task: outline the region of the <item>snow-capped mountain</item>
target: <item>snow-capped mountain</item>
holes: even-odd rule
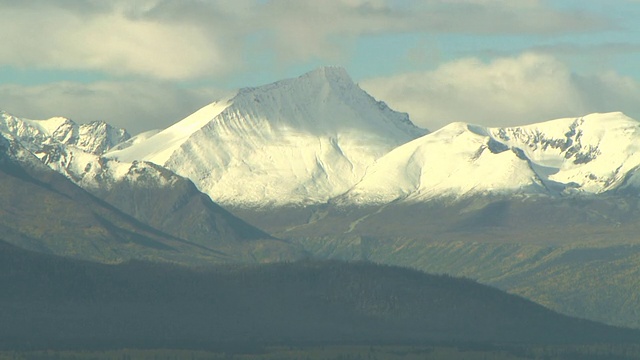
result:
[[[0,133],[17,141],[46,165],[65,176],[81,187],[92,192],[109,192],[115,184],[123,181],[132,182],[138,182],[138,178],[146,181],[139,181],[138,187],[169,187],[182,178],[174,174],[161,174],[157,166],[143,162],[122,162],[101,157],[104,152],[119,144],[119,148],[131,143],[135,143],[143,134],[132,138],[124,129],[116,129],[107,123],[95,122],[87,124],[77,124],[68,118],[56,117],[45,120],[33,120],[20,118],[2,111],[0,119]],[[156,176],[149,174],[154,172]]]
[[[406,114],[396,112],[374,99],[356,85],[342,68],[325,67],[295,78],[260,87],[243,89],[233,96],[211,104],[172,126],[145,140],[121,150],[110,152],[106,155],[123,161],[146,160],[162,165],[192,180],[216,201],[227,205],[252,206],[322,203],[345,192],[361,179],[369,165],[395,147],[427,133],[413,125]]]
[[[596,194],[640,183],[640,175],[635,175],[640,163],[640,123],[620,113],[590,114],[579,118],[566,118],[525,126],[505,128],[490,128],[463,123],[453,123],[435,132],[400,146],[381,158],[369,168],[364,178],[345,195],[336,200],[339,204],[374,204],[387,203],[397,200],[417,202],[439,197],[461,197],[480,194],[539,194],[556,195],[579,194]]]
[[[123,129],[117,129],[108,124],[101,122],[94,122],[87,124],[78,124],[68,118],[56,117],[45,120],[33,120],[20,118],[4,112],[0,112],[0,134],[17,141],[45,164],[67,177],[85,189],[104,187],[109,183],[122,180],[132,165],[100,158],[102,154],[117,144],[130,139],[130,135]]]
[[[93,122],[86,124],[78,124],[68,118],[56,117],[45,120],[31,120],[17,117],[0,110],[0,132],[12,134],[18,140],[26,144],[37,144],[36,146],[60,143],[73,146],[85,152],[100,155],[120,143],[129,139],[130,135],[124,129],[116,128],[104,122]]]
[[[101,159],[101,155],[116,145],[132,138],[124,129],[115,128],[105,122],[93,122],[86,124],[78,124],[71,120],[63,117],[56,117],[45,120],[35,120],[20,118],[3,111],[0,111],[0,134],[16,140],[44,163],[53,169],[69,178],[78,185],[86,189],[93,189],[107,186],[111,183],[121,180],[127,173],[131,165],[105,159]]]
[[[568,118],[509,128],[491,128],[464,123],[453,123],[431,134],[414,126],[405,114],[395,112],[360,89],[341,68],[324,67],[298,77],[255,88],[242,89],[234,95],[208,105],[167,129],[150,131],[132,138],[123,130],[101,123],[78,125],[63,117],[37,121],[20,119],[3,112],[0,118],[0,132],[10,134],[24,144],[45,163],[89,191],[104,193],[120,182],[135,183],[141,172],[158,173],[163,168],[143,162],[148,161],[167,168],[193,181],[199,189],[223,204],[240,208],[256,208],[270,206],[321,204],[328,201],[342,205],[384,204],[396,201],[421,202],[436,198],[461,198],[473,195],[546,195],[597,194],[614,190],[640,187],[639,123],[620,113],[593,114],[578,118]],[[152,186],[171,187],[165,176],[143,176],[158,181]]]
[[[568,191],[573,189],[580,192],[596,194],[631,185],[634,181],[629,181],[640,164],[640,123],[619,112],[600,114],[593,114],[578,118],[566,118],[517,128],[491,129],[491,137],[511,148],[516,149],[531,162],[534,169],[541,177],[560,185]]]
[[[113,131],[95,131],[92,136],[78,137],[77,141],[68,136],[58,138],[53,135],[64,133],[59,130],[73,123],[66,119],[58,118],[40,121],[23,119],[4,113],[0,121],[0,135],[17,143],[19,149],[24,149],[23,162],[35,160],[40,165],[56,171],[84,189],[123,212],[148,225],[203,248],[216,251],[222,251],[229,260],[244,261],[262,261],[280,259],[293,259],[301,256],[296,247],[276,239],[234,216],[216,204],[206,195],[198,191],[195,185],[189,180],[155,164],[142,161],[124,162],[99,156],[100,148],[93,145],[101,144],[111,146]],[[94,126],[98,129],[110,129],[103,126]],[[96,153],[88,152],[82,149],[93,149]],[[136,138],[131,138],[129,142],[135,143]],[[75,125],[79,130],[84,127]]]

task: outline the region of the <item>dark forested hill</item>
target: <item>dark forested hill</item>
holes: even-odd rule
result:
[[[31,252],[0,241],[0,349],[63,348],[217,348],[231,345],[244,347],[272,344],[385,344],[447,342],[538,343],[579,343],[632,342],[640,339],[639,332],[606,326],[563,316],[523,299],[465,279],[429,275],[416,271],[367,263],[319,262],[314,261],[250,266],[225,266],[196,270],[169,265],[134,262],[117,265],[104,265]]]

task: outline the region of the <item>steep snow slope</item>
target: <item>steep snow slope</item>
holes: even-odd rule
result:
[[[143,159],[161,165],[167,162],[170,156],[196,132],[227,108],[230,104],[229,99],[224,99],[207,105],[181,121],[157,133],[143,133],[130,144],[125,145],[124,149],[117,148],[108,155],[129,162]]]
[[[640,185],[640,175],[635,175],[640,163],[640,123],[620,113],[590,114],[580,118],[560,119],[526,126],[507,128],[489,128],[462,123],[451,124],[440,130],[399,147],[377,161],[367,172],[363,179],[346,194],[335,200],[338,204],[381,204],[401,199],[410,202],[423,201],[437,197],[461,197],[477,194],[544,194],[551,195],[574,194],[596,194],[622,187]]]
[[[115,146],[111,149],[112,151],[121,150],[144,141],[162,131],[161,129],[155,129],[147,131],[133,136],[127,140],[120,143]]]
[[[124,161],[147,160],[163,165],[192,180],[215,200],[224,204],[240,206],[252,206],[319,203],[343,193],[361,179],[369,165],[393,148],[426,133],[410,122],[406,114],[394,112],[382,102],[378,102],[358,87],[342,68],[324,67],[294,79],[285,80],[264,86],[240,90],[233,98],[209,105],[191,116],[141,143],[107,154]]]
[[[346,194],[335,200],[340,204],[383,204],[399,199],[411,201],[419,201],[441,196],[459,196],[472,193],[498,191],[523,192],[537,192],[544,191],[544,186],[526,160],[519,158],[517,154],[491,138],[483,128],[463,123],[453,123],[433,133],[412,141],[395,149],[377,161],[367,172],[366,176]]]

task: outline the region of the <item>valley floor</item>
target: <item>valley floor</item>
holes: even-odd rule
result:
[[[320,359],[325,360],[374,359],[387,360],[422,360],[426,359],[441,360],[453,359],[478,360],[517,360],[532,359],[563,360],[568,359],[611,360],[640,359],[640,345],[598,345],[539,347],[493,347],[488,344],[478,346],[327,346],[305,347],[271,347],[253,351],[238,351],[216,352],[185,350],[171,350],[163,349],[141,350],[79,351],[48,351],[26,352],[8,351],[0,352],[0,360],[79,360],[83,359],[108,360],[138,359],[143,360],[202,360],[206,359],[217,360],[255,360],[259,359],[276,360]]]

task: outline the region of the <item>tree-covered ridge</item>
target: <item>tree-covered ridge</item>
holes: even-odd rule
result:
[[[365,263],[325,262],[310,261],[253,266],[228,265],[211,268],[189,269],[173,265],[132,262],[119,265],[105,265],[29,252],[1,242],[0,252],[0,347],[6,349],[177,348],[212,349],[231,347],[247,348],[264,345],[359,344],[417,344],[447,342],[466,342],[547,344],[638,341],[640,335],[635,331],[609,327],[563,316],[523,299],[465,279],[430,275],[402,268]]]

